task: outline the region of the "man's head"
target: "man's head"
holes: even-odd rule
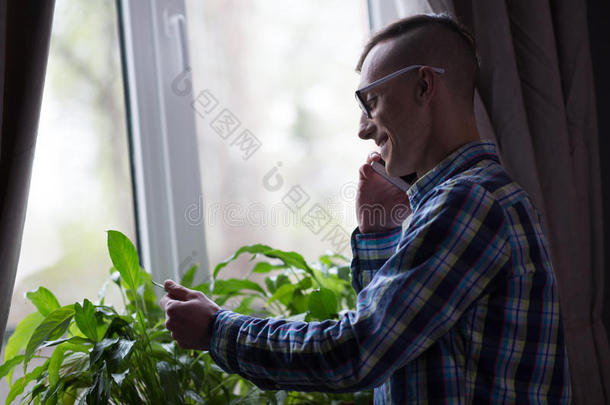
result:
[[[478,61],[475,46],[470,33],[446,15],[420,15],[397,21],[375,34],[366,45],[357,66],[357,71],[361,72],[360,89],[401,69],[414,65],[423,65],[400,74],[361,93],[360,98],[370,112],[370,119],[364,112],[361,118],[359,136],[364,139],[374,139],[381,148],[381,154],[386,162],[386,169],[390,175],[400,176],[416,172],[420,176],[457,147],[477,137],[473,111],[474,86],[478,69]]]

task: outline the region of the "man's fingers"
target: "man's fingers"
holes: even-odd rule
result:
[[[359,172],[360,176],[360,180],[364,180],[376,175],[380,177],[371,166],[371,162],[382,160],[381,155],[377,152],[371,152],[367,157],[366,164],[361,166]]]
[[[166,294],[161,298],[160,303],[160,305],[165,312],[168,312],[170,306],[174,306],[183,303],[183,301],[182,300],[178,300],[168,294]]]
[[[361,166],[359,171],[360,175],[360,180],[367,180],[369,179],[376,174],[375,170],[371,167],[372,166],[368,163]]]
[[[166,293],[161,299],[159,303],[160,303],[161,308],[165,311],[170,301],[172,301],[172,300]]]
[[[194,298],[193,291],[176,283],[172,280],[167,280],[164,282],[164,286],[169,295],[173,298],[178,300],[185,301]]]
[[[381,155],[377,152],[374,151],[369,154],[367,158],[367,164],[369,164],[369,165],[374,161],[380,160],[381,159]]]
[[[359,178],[360,181],[370,181],[374,178],[376,182],[381,182],[381,184],[387,182],[384,178],[375,171],[370,164],[369,165],[368,163],[361,166],[359,172],[360,175]]]

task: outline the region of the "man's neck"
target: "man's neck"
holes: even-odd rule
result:
[[[464,120],[447,125],[431,134],[429,143],[426,149],[428,151],[427,156],[422,159],[420,167],[416,172],[416,178],[420,178],[435,167],[455,151],[464,145],[468,143],[480,140],[480,138],[474,117],[472,114],[468,120]]]

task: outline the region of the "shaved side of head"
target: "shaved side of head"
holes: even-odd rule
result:
[[[393,47],[388,59],[394,70],[414,64],[419,64],[444,68],[447,87],[457,101],[472,106],[474,95],[475,84],[479,66],[476,48],[472,35],[461,25],[447,15],[419,15],[402,19],[387,26],[373,36],[366,45],[355,70],[360,72],[365,59],[373,47],[379,43],[393,40]]]

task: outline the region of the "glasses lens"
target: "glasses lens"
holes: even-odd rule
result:
[[[366,105],[363,101],[358,92],[356,92],[355,95],[355,97],[358,102],[358,104],[363,113],[369,118],[371,118],[370,114]]]

